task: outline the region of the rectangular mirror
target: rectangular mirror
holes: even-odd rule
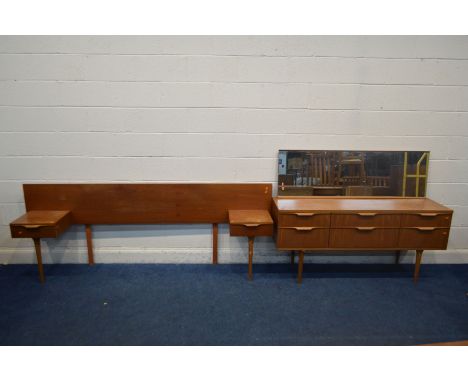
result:
[[[310,150],[280,150],[278,161],[278,195],[315,196],[409,196],[417,197],[425,196],[429,163],[429,151],[342,151],[332,150],[328,151]]]

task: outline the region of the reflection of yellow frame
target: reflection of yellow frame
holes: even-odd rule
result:
[[[406,196],[406,184],[408,178],[415,178],[415,196],[418,197],[419,195],[419,188],[420,178],[424,178],[425,184],[425,190],[427,190],[427,185],[429,156],[429,152],[424,152],[420,159],[418,161],[416,167],[416,174],[407,174],[408,153],[404,151],[404,160],[402,192],[402,196]],[[426,162],[426,174],[420,174],[420,167],[425,158]]]

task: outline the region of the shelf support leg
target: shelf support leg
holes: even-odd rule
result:
[[[41,283],[45,283],[45,278],[44,274],[42,261],[41,246],[40,238],[33,238],[37,260],[38,269],[39,273],[39,279]]]
[[[93,247],[92,238],[92,234],[91,225],[87,224],[85,225],[86,237],[87,245],[88,259],[88,263],[89,265],[93,265],[95,264],[94,259]]]
[[[212,245],[213,249],[212,260],[212,264],[218,264],[218,223],[213,223],[212,226]]]
[[[298,284],[302,283],[303,264],[304,260],[304,252],[305,251],[301,250],[299,252],[298,270],[297,282],[300,283]]]
[[[295,258],[295,251],[291,251],[290,256],[290,261],[291,265],[294,265],[295,260],[294,256]]]
[[[395,264],[399,264],[401,255],[401,250],[397,250],[399,251],[396,251]]]
[[[416,256],[414,274],[414,278],[413,276],[414,283],[418,283],[417,282],[419,278],[420,268],[423,252],[423,250],[416,250]]]
[[[254,237],[248,237],[249,250],[249,254],[248,273],[248,279],[251,280],[253,279],[253,253]]]

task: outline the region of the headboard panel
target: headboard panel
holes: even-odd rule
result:
[[[224,223],[228,222],[228,209],[270,209],[272,194],[272,185],[266,183],[256,184],[130,184],[23,184],[24,195],[27,211],[34,210],[71,210],[74,224],[143,224]]]

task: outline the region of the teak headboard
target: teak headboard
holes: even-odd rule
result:
[[[270,209],[272,194],[272,184],[129,184],[27,184],[23,185],[26,210],[70,210],[73,224],[143,224],[224,223],[228,222],[228,209]]]
[[[129,183],[123,184],[109,183],[111,184],[24,184],[23,189],[27,213],[10,223],[12,237],[25,238],[32,238],[34,242],[41,283],[45,280],[43,271],[40,238],[57,237],[72,224],[81,224],[85,225],[89,265],[94,264],[94,258],[91,226],[97,224],[212,224],[213,250],[212,263],[218,263],[218,223],[229,223],[229,210],[270,210],[272,197],[272,185],[264,183],[258,184],[136,184]]]

